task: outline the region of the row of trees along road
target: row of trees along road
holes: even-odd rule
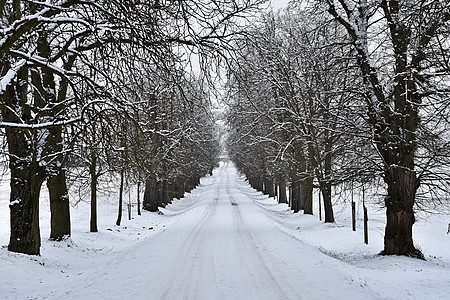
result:
[[[287,8],[277,13],[266,12],[256,20],[246,36],[236,42],[237,56],[229,65],[227,90],[229,138],[228,151],[237,166],[247,177],[252,186],[271,195],[279,190],[279,202],[286,202],[286,185],[290,186],[292,210],[312,214],[312,188],[319,188],[324,202],[325,222],[334,222],[332,202],[333,190],[342,190],[351,186],[372,185],[385,192],[384,201],[387,219],[382,254],[406,255],[423,258],[422,253],[413,244],[412,227],[415,221],[414,213],[419,209],[436,210],[438,205],[448,203],[449,177],[449,130],[450,78],[449,49],[450,3],[446,1],[421,1],[320,0],[316,1],[292,1]]]
[[[144,208],[151,210],[198,183],[198,178],[208,172],[216,163],[217,147],[213,137],[206,90],[200,79],[187,74],[188,54],[195,51],[204,63],[228,48],[232,33],[238,31],[236,20],[249,14],[263,1],[255,0],[196,1],[72,0],[30,1],[24,0],[0,0],[0,95],[1,127],[7,147],[3,147],[9,166],[11,181],[10,207],[11,227],[9,250],[29,254],[40,254],[39,201],[41,186],[46,181],[50,196],[51,218],[51,239],[60,240],[71,233],[67,177],[85,172],[90,184],[92,209],[91,231],[96,231],[96,191],[99,177],[108,172],[120,175],[120,198],[121,202],[125,181],[145,182]],[[116,223],[120,224],[121,209]]]

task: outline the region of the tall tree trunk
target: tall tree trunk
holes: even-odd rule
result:
[[[48,177],[47,182],[47,186],[49,191],[51,218],[51,226],[50,239],[60,241],[65,237],[71,235],[70,206],[67,186],[66,183],[66,171],[64,167],[64,160],[62,152],[63,148],[62,141],[62,128],[60,127],[49,128],[49,133],[47,138],[46,145],[47,155],[57,155],[57,157],[53,159],[47,168]]]
[[[7,249],[10,251],[33,255],[39,255],[41,242],[40,240],[39,217],[39,196],[44,177],[36,162],[26,163],[20,162],[24,158],[15,157],[11,157],[10,162],[11,175],[10,212],[11,229],[10,236],[10,241]],[[9,143],[10,154],[16,153],[14,143]],[[7,135],[13,134],[17,137],[17,133],[12,133],[16,130],[7,130]]]
[[[286,182],[284,180],[280,180],[279,183],[279,193],[278,202],[281,203],[287,203],[286,192]]]
[[[158,180],[157,185],[157,206],[160,207],[165,207],[166,203],[166,196],[164,184],[164,180]]]
[[[327,182],[322,182],[321,184],[320,182],[320,187],[323,198],[324,209],[325,215],[325,223],[333,223],[335,222],[333,209],[332,205],[331,188],[331,184]]]
[[[300,185],[298,181],[293,181],[291,185],[291,208],[295,214],[296,213],[299,212],[300,208],[299,207],[299,203],[300,193],[299,189],[300,189],[299,185]]]
[[[296,213],[305,208],[305,204],[308,196],[308,192],[307,181],[305,180],[299,181],[298,179],[294,181],[293,181],[291,185],[292,186],[291,191],[292,196],[291,201],[291,209]]]
[[[331,182],[332,164],[332,144],[331,139],[329,136],[330,132],[326,129],[325,136],[325,145],[324,170],[324,178],[319,179],[323,198],[325,217],[325,223],[335,223],[333,208],[332,203],[332,186]]]
[[[288,188],[289,193],[288,198],[288,205],[292,210],[292,199],[293,199],[292,195],[293,197],[292,192],[292,182],[291,184]]]
[[[423,255],[419,250],[415,248],[413,243],[412,228],[415,221],[413,207],[417,185],[415,172],[405,169],[399,168],[395,168],[385,175],[385,180],[388,186],[388,193],[385,199],[387,221],[386,224],[384,240],[384,249],[381,253],[384,255],[407,255],[424,259]]]
[[[150,175],[147,179],[145,188],[143,204],[143,209],[148,211],[155,212],[158,210],[158,192],[157,187],[156,176],[154,175]]]
[[[49,192],[50,201],[51,221],[51,226],[50,239],[58,241],[62,240],[66,237],[71,235],[70,208],[68,193],[66,182],[65,169],[60,168],[56,174],[52,176],[47,179],[47,185]]]
[[[313,214],[313,178],[309,178],[305,180],[306,194],[305,205],[304,210],[304,214]]]
[[[124,170],[122,169],[120,173],[120,179],[119,198],[119,202],[118,213],[118,217],[116,223],[117,226],[120,226],[122,217],[123,203],[123,198],[124,180]]]
[[[305,205],[307,196],[307,189],[305,180],[301,180],[303,181],[299,182],[298,189],[298,210],[304,210]]]
[[[407,255],[425,259],[420,250],[416,249],[413,244],[412,227],[415,222],[414,211],[414,206],[416,194],[419,184],[415,171],[415,153],[417,149],[417,137],[416,133],[420,120],[418,113],[418,107],[421,102],[421,97],[418,92],[416,83],[410,74],[417,66],[411,65],[408,61],[408,48],[410,36],[409,30],[403,24],[395,23],[399,21],[392,15],[390,9],[394,12],[397,7],[395,3],[384,2],[383,7],[387,18],[393,23],[390,27],[396,60],[395,61],[395,83],[391,97],[395,104],[395,111],[385,115],[389,127],[383,128],[383,132],[378,132],[377,137],[382,139],[377,144],[379,150],[387,164],[385,172],[384,180],[388,187],[388,193],[385,199],[387,221],[385,232],[383,254]],[[419,64],[415,57],[411,63]]]
[[[308,150],[310,158],[310,163],[315,169],[315,175],[319,183],[320,191],[323,197],[323,201],[325,214],[325,223],[332,223],[335,221],[334,216],[331,193],[332,189],[331,178],[331,168],[332,160],[331,153],[332,145],[328,137],[328,132],[326,132],[325,145],[325,157],[323,158],[324,162],[320,162],[319,149],[315,150],[314,146],[310,143]]]
[[[141,210],[140,193],[140,183],[141,185],[140,179],[137,184],[137,209],[138,215],[141,215]]]
[[[164,180],[163,183],[162,187],[163,191],[163,195],[164,199],[163,198],[164,204],[164,206],[170,203],[172,203],[171,202],[173,198],[172,194],[169,189],[169,184],[167,180]]]
[[[179,199],[183,198],[184,194],[183,184],[183,180],[179,178],[177,178],[175,182],[176,195],[175,197]]]
[[[93,152],[92,150],[91,154],[90,175],[91,182],[90,183],[91,194],[90,211],[90,232],[98,232],[97,219],[97,185],[98,181],[97,168],[97,156],[94,150]]]
[[[10,196],[10,241],[8,247],[9,251],[17,252],[27,254],[36,255],[40,255],[39,204],[39,196],[41,187],[45,177],[44,171],[40,165],[38,159],[38,147],[34,147],[37,143],[36,132],[9,128],[6,128],[6,135],[10,157],[9,165],[11,173],[10,185],[11,189]],[[17,80],[11,83],[6,89],[0,100],[4,104],[1,108],[2,117],[4,122],[18,123],[22,122],[29,123],[31,118],[31,114],[27,102],[27,80],[28,72],[26,69],[19,71]]]
[[[268,184],[266,177],[263,181],[263,194],[267,195],[269,194],[268,189],[269,191],[269,185],[271,184]]]
[[[42,156],[47,163],[47,186],[49,191],[51,220],[51,224],[50,239],[58,241],[62,240],[71,234],[70,211],[70,207],[68,191],[66,183],[66,171],[64,167],[64,161],[62,131],[62,126],[55,126],[48,129]],[[61,103],[65,100],[67,91],[66,83],[61,83],[59,94],[56,96],[56,85],[53,71],[43,68],[34,68],[31,73],[34,90],[33,94],[35,106],[42,108],[48,106],[52,107],[44,117],[52,121],[62,117],[62,113],[65,108]],[[39,33],[37,44],[38,53],[42,58],[50,58],[50,48],[46,31],[42,29]]]

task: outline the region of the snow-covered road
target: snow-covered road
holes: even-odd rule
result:
[[[94,266],[91,270],[65,280],[48,293],[48,299],[246,299],[376,299],[380,297],[362,282],[358,282],[351,276],[340,269],[341,262],[322,253],[315,247],[310,246],[280,230],[271,214],[255,199],[257,194],[238,174],[232,163],[222,162],[212,176],[203,181],[191,208],[183,211],[163,210],[168,214],[172,214],[173,221],[168,224],[162,232],[139,243],[128,251],[117,256],[105,265]]]

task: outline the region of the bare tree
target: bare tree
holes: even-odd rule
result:
[[[415,221],[414,210],[416,199],[416,193],[420,185],[424,171],[417,173],[418,151],[418,139],[422,125],[420,116],[423,106],[436,101],[449,101],[444,92],[449,90],[445,80],[449,74],[448,64],[443,63],[448,52],[448,28],[450,17],[450,4],[444,1],[374,1],[360,0],[356,1],[329,0],[321,1],[330,13],[346,30],[351,38],[365,88],[364,94],[367,115],[373,131],[373,141],[384,166],[384,180],[387,185],[387,195],[385,199],[387,221],[385,233],[383,255],[406,255],[423,258],[422,253],[413,245],[412,227]],[[389,55],[378,61],[378,46],[385,45]]]
[[[262,1],[210,1],[200,4],[195,1],[150,1],[144,2],[107,0],[101,1],[88,1],[68,0],[43,2],[11,0],[0,2],[0,50],[1,70],[0,91],[2,119],[0,126],[6,128],[11,174],[11,225],[10,250],[32,254],[39,254],[40,236],[37,210],[41,185],[47,179],[52,201],[52,238],[59,240],[65,235],[70,235],[70,225],[67,194],[64,185],[64,155],[70,148],[70,144],[61,146],[61,135],[64,128],[85,118],[85,111],[95,103],[114,103],[116,107],[125,108],[127,100],[121,92],[123,80],[118,76],[119,72],[111,73],[112,68],[135,70],[137,60],[142,67],[165,63],[166,52],[178,57],[177,62],[183,61],[183,54],[194,49],[221,49],[226,46],[227,38],[237,27],[232,25],[235,18],[245,16]],[[89,87],[94,96],[89,102],[82,98],[85,85]]]

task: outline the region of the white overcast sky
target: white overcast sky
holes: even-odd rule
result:
[[[272,6],[274,9],[275,10],[285,7],[286,7],[287,4],[289,0],[271,0],[270,2]]]

